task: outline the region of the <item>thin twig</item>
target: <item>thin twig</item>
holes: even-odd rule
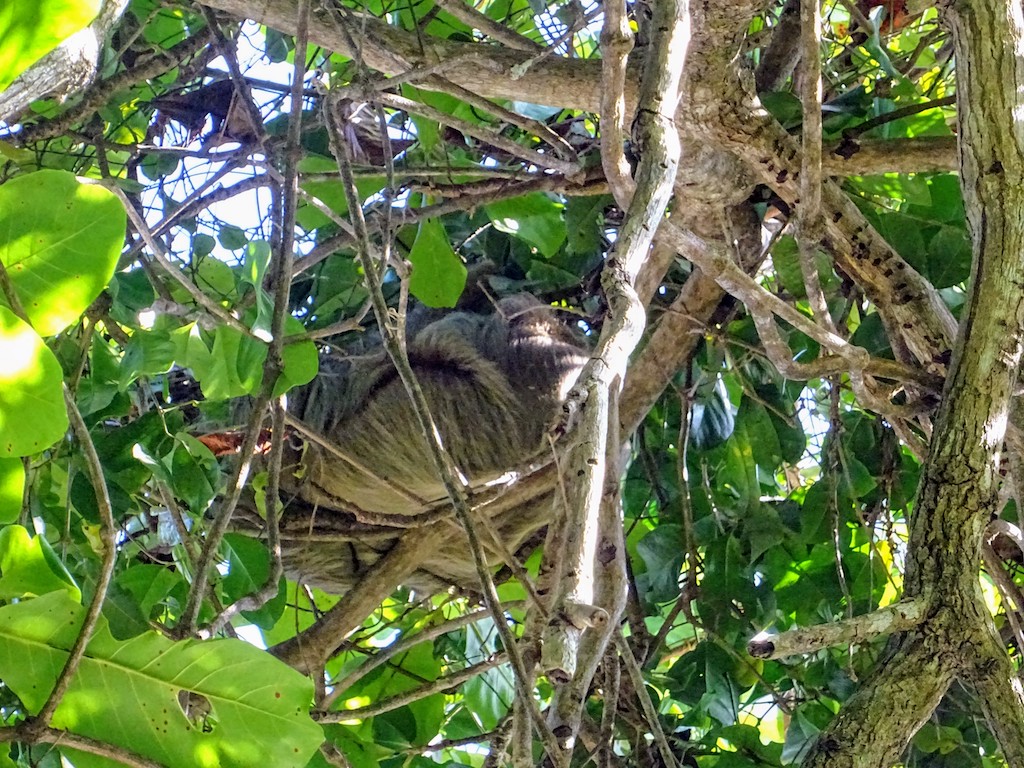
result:
[[[303,91],[306,63],[309,0],[298,0],[298,15],[291,94],[291,109],[285,154],[284,182],[277,197],[279,210],[273,220],[276,230],[272,284],[275,288],[273,315],[271,321],[271,338],[263,373],[263,390],[269,398],[283,370],[283,348],[285,341],[285,324],[290,315],[289,304],[293,258],[296,211],[298,196],[298,164],[301,154]],[[279,494],[282,457],[284,452],[285,420],[284,400],[282,395],[271,403],[272,425],[266,496],[266,527],[271,566],[267,581],[254,594],[243,597],[221,613],[208,629],[211,634],[216,632],[239,611],[257,609],[278,594],[280,581],[283,574],[279,524],[280,499]]]
[[[232,479],[230,495],[222,503],[208,531],[201,555],[196,565],[196,571],[189,593],[185,608],[182,612],[177,629],[177,636],[182,637],[193,635],[196,631],[200,611],[209,582],[209,576],[221,542],[228,529],[232,515],[246,488],[266,410],[270,398],[262,392],[254,401],[251,415],[239,453],[238,465]]]
[[[136,209],[126,193],[114,183],[106,187],[120,199],[130,221],[149,248],[152,260],[160,267],[163,272],[187,292],[195,302],[223,324],[251,338],[256,338],[250,328],[199,289],[171,261],[164,246],[154,237],[148,225]]]
[[[340,723],[355,719],[364,719],[385,713],[436,694],[452,690],[475,677],[489,670],[507,663],[507,654],[499,653],[486,660],[469,666],[452,674],[441,677],[424,686],[378,701],[365,707],[349,710],[313,713],[313,718],[322,723]]]
[[[565,138],[560,136],[544,123],[528,117],[506,108],[494,101],[487,99],[464,87],[438,76],[430,79],[427,83],[431,91],[436,89],[454,96],[472,106],[492,114],[500,119],[517,127],[548,144],[561,158],[577,166],[577,172],[569,177],[579,176],[582,166],[576,152]]]
[[[82,659],[101,615],[102,609],[113,574],[117,553],[116,538],[118,529],[113,516],[113,512],[102,464],[87,426],[70,391],[65,385],[63,389],[65,403],[72,430],[81,447],[85,460],[87,473],[93,488],[101,524],[99,534],[103,549],[101,567],[96,579],[95,592],[84,617],[81,627],[58,678],[46,702],[31,722],[41,727],[47,726],[68,689]],[[35,726],[26,726],[32,732]]]
[[[331,683],[332,690],[320,704],[320,709],[329,709],[335,700],[366,675],[396,656],[403,654],[418,645],[491,616],[488,610],[479,610],[456,617],[403,638],[377,653],[365,663],[341,679]],[[504,606],[509,609],[521,606],[521,602],[509,601]]]
[[[535,53],[545,50],[544,46],[493,20],[488,16],[462,0],[439,0],[439,5],[458,20],[498,42],[512,49]]]
[[[38,744],[48,744],[54,747],[66,746],[84,752],[108,758],[131,768],[166,768],[165,764],[154,761],[121,747],[67,731],[53,728],[29,728],[31,720],[16,727],[0,728],[0,743],[19,742]]]
[[[425,397],[407,358],[402,324],[396,325],[384,298],[378,266],[363,213],[352,173],[344,129],[338,125],[330,95],[327,104],[328,131],[337,160],[353,224],[357,234],[357,254],[367,280],[378,324],[381,329],[385,348],[391,358],[410,397],[434,464],[453,504],[456,516],[466,533],[475,567],[480,579],[485,602],[493,617],[514,670],[517,690],[530,707],[534,723],[553,761],[560,766],[563,762],[555,740],[532,700],[532,692],[524,689],[525,669],[513,635],[504,618],[499,598],[485,558],[482,545],[476,532],[463,484],[457,479],[464,476],[454,465],[442,443]]]
[[[633,688],[644,714],[647,726],[658,748],[659,753],[666,766],[678,768],[679,764],[672,752],[660,723],[658,713],[650,697],[642,672],[630,647],[619,628],[614,632],[614,642],[620,658],[624,665]]]
[[[375,98],[386,106],[422,116],[449,126],[490,146],[521,159],[540,168],[550,168],[572,179],[580,175],[581,169],[578,164],[561,159],[554,154],[542,153],[523,146],[512,140],[496,132],[466,120],[461,119],[425,104],[395,94],[379,93]]]

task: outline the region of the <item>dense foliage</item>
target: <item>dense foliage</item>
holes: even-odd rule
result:
[[[580,330],[597,340],[608,308],[599,275],[626,216],[601,169],[601,3],[532,0],[250,3],[249,20],[227,14],[247,3],[132,0],[108,34],[94,83],[61,102],[44,97],[8,118],[0,158],[0,696],[7,743],[0,765],[353,766],[496,765],[509,745],[516,688],[494,620],[474,591],[426,596],[398,588],[309,680],[263,651],[310,625],[339,598],[281,579],[264,541],[214,529],[217,511],[231,495],[238,461],[216,438],[244,425],[238,401],[266,402],[315,377],[319,351],[344,348],[375,321],[324,108],[329,95],[342,107],[355,179],[373,242],[387,244],[386,298],[453,307],[474,264],[494,262],[488,289],[498,296],[526,290],[577,316]],[[749,768],[797,763],[885,652],[886,636],[770,660],[753,659],[746,645],[757,633],[824,624],[894,604],[902,596],[909,524],[950,346],[935,349],[931,362],[884,317],[886,291],[838,261],[834,234],[824,236],[810,280],[794,225],[793,168],[756,160],[764,135],[736,136],[732,147],[706,127],[682,127],[683,153],[670,219],[723,251],[773,298],[881,361],[870,373],[812,364],[827,357],[820,340],[787,315],[777,327],[791,365],[780,365],[746,292],[718,289],[674,241],[657,240],[646,268],[648,329],[624,385],[621,422],[632,437],[621,489],[629,585],[621,643],[613,640],[587,697],[571,764],[657,766],[671,757],[680,765]],[[953,46],[935,8],[828,0],[817,43],[823,76],[824,171],[954,317],[961,312],[973,257],[955,161]],[[756,80],[775,150],[802,130],[807,73],[793,68],[800,54],[798,2],[735,3],[751,11],[726,34],[696,15],[689,64],[714,62],[713,45]],[[1006,765],[967,687],[955,682],[906,750],[904,765],[938,768]],[[83,0],[18,1],[0,14],[0,87],[6,86],[99,9]],[[981,578],[988,609],[1017,663],[1017,573],[1000,562],[1021,555],[995,536]],[[508,627],[522,634],[530,593],[505,568],[498,582]],[[632,104],[651,24],[646,3],[624,7],[639,41],[626,102]],[[750,106],[739,77],[720,110]],[[543,710],[557,685],[541,676],[532,695]],[[1015,490],[1006,485],[1003,519],[1016,521]],[[259,497],[271,479],[264,468],[248,480]],[[542,762],[545,743],[535,734],[531,759]],[[535,576],[541,553],[520,553]],[[683,99],[708,98],[691,82]]]

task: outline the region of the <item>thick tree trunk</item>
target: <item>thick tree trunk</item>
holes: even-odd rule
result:
[[[804,765],[809,767],[888,766],[898,759],[919,726],[929,717],[953,678],[960,675],[974,680],[987,716],[1011,766],[1024,764],[1024,703],[984,602],[977,577],[982,538],[987,521],[998,512],[998,476],[1013,386],[1016,382],[1024,318],[1024,142],[1016,122],[1024,100],[1024,63],[1020,54],[1024,31],[1020,3],[1015,0],[965,0],[948,4],[943,12],[954,33],[958,66],[958,111],[962,186],[974,251],[970,291],[914,510],[909,547],[905,597],[924,601],[926,620],[917,628],[893,639],[891,653],[875,675],[848,703],[817,743]]]

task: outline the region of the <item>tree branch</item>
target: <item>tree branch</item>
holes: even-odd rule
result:
[[[762,631],[748,642],[748,652],[755,658],[777,659],[804,653],[811,653],[831,647],[855,645],[868,642],[882,636],[908,631],[919,625],[924,620],[926,604],[922,601],[906,601],[882,608],[867,614],[829,624],[806,628],[795,629],[774,635]]]

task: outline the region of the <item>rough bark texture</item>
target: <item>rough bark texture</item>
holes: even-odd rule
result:
[[[992,728],[1011,765],[1019,765],[1024,744],[1024,707],[1007,705],[1021,696],[984,603],[977,577],[983,533],[990,516],[998,513],[998,475],[1024,326],[1024,193],[1024,142],[1016,127],[1024,84],[1024,67],[1019,52],[1024,29],[1019,3],[1008,0],[951,3],[944,13],[954,32],[958,65],[958,104],[962,186],[974,250],[970,292],[916,502],[909,545],[906,595],[929,600],[928,618],[917,630],[892,639],[890,656],[827,729],[803,765],[811,767],[888,766],[898,759],[918,727],[930,716],[945,689],[957,674],[974,677]]]
[[[752,99],[749,80],[737,77],[735,52],[740,48],[750,20],[769,6],[766,0],[708,3],[694,10],[692,62],[688,67],[678,126],[683,130],[690,175],[703,170],[691,185],[683,199],[688,221],[720,221],[720,214],[708,218],[699,216],[700,207],[721,198],[723,192],[744,197],[744,188],[722,183],[722,163],[736,164],[736,158],[725,159],[723,149],[735,154],[757,177],[791,204],[799,202],[799,145]],[[527,92],[534,103],[595,110],[600,102],[601,72],[599,61],[549,58],[530,64],[521,78],[513,79],[507,75],[530,58],[528,53],[511,49],[417,37],[373,18],[346,20],[336,13],[320,9],[310,29],[311,42],[353,56],[345,31],[345,23],[364,45],[360,53],[367,65],[389,75],[442,64],[445,78],[488,98],[520,98]],[[834,252],[839,264],[880,307],[896,351],[937,370],[943,367],[956,327],[937,291],[904,261],[870,226],[853,203],[833,184],[824,185],[823,204],[839,213],[829,224],[827,247]],[[295,0],[268,0],[260,5],[257,20],[285,32],[295,31]],[[206,5],[242,16],[254,16],[247,0],[207,0]],[[626,89],[627,110],[635,108],[637,91]]]
[[[48,96],[61,101],[82,90],[92,82],[96,74],[105,41],[114,26],[128,6],[127,0],[105,0],[96,18],[89,26],[68,38],[18,77],[11,85],[0,94],[0,120],[12,121],[33,102]]]
[[[805,760],[806,766],[887,766],[897,761],[916,730],[928,719],[952,681],[960,677],[974,685],[989,723],[1010,765],[1024,765],[1024,695],[986,609],[978,583],[979,556],[985,524],[998,510],[1001,461],[1024,328],[1024,142],[1017,121],[1024,105],[1023,22],[1019,0],[962,0],[942,4],[946,20],[954,30],[959,78],[960,159],[965,202],[974,243],[974,262],[969,300],[954,347],[955,321],[933,287],[892,250],[835,184],[825,182],[822,206],[831,212],[825,242],[839,269],[860,286],[885,319],[896,355],[938,373],[949,371],[913,517],[905,594],[926,604],[922,623],[894,637],[876,675],[850,700]],[[756,182],[765,184],[796,208],[800,202],[800,157],[796,142],[761,108],[736,60],[751,19],[771,5],[765,0],[693,2],[693,37],[678,124],[687,152],[685,176],[678,181],[673,219],[719,245],[728,244],[750,258],[757,243],[723,235],[723,209],[740,205]],[[489,98],[521,99],[526,92],[537,103],[595,111],[600,101],[600,62],[544,57],[525,65],[533,52],[419,37],[376,19],[348,16],[320,6],[313,11],[311,43],[361,58],[373,69],[392,76],[423,68]],[[694,345],[688,343],[720,304],[724,292],[697,271],[636,364],[622,400],[623,424],[634,427]],[[277,651],[304,669],[319,664],[399,580],[415,570],[421,548],[435,539],[405,537],[318,628]],[[205,4],[294,34],[297,20],[295,0],[205,0]],[[553,488],[552,472],[546,470],[516,492],[544,495]],[[948,167],[948,142],[926,146],[937,170]],[[781,50],[784,60],[772,80],[792,62],[792,50]],[[626,92],[628,109],[635,107],[636,91]]]

